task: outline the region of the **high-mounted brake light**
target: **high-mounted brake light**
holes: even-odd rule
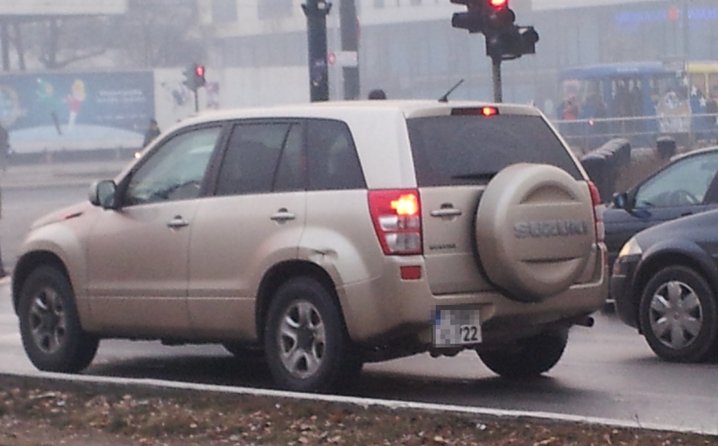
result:
[[[500,9],[504,8],[508,6],[508,0],[489,0],[490,5],[495,9]]]
[[[591,181],[588,182],[589,188],[593,206],[594,214],[595,231],[596,233],[597,241],[601,242],[605,240],[605,227],[603,219],[603,206],[599,191],[595,184]]]
[[[396,190],[373,190],[368,192],[368,203],[373,225],[384,254],[389,255],[411,255],[422,254],[422,232],[420,199],[418,190],[412,189],[398,189]]]
[[[490,117],[494,116],[499,115],[499,111],[497,107],[491,106],[482,106],[484,107],[470,108],[456,108],[451,110],[451,115],[456,116],[477,116]]]

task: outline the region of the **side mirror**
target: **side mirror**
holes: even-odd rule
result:
[[[116,209],[115,196],[116,196],[117,186],[113,180],[101,180],[92,184],[89,194],[89,200],[93,205],[102,207],[104,209]]]
[[[629,200],[627,191],[621,193],[617,193],[613,195],[613,204],[615,208],[621,209],[630,210]]]

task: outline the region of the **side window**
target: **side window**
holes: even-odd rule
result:
[[[173,137],[162,144],[134,174],[131,179],[125,194],[124,201],[125,205],[132,205],[195,198],[199,196],[200,188],[204,178],[208,163],[221,132],[221,126],[191,130]]]
[[[636,195],[636,207],[659,207],[682,206],[702,203],[708,198],[706,194],[718,170],[718,154],[713,154],[706,156],[695,156],[677,162],[656,175],[641,186]]]
[[[307,150],[309,190],[327,190],[360,189],[366,187],[364,179],[351,135],[347,126],[340,121],[324,120],[310,120],[307,125]]]
[[[275,190],[303,190],[303,173],[301,167],[301,130],[299,124],[287,123],[241,123],[234,127],[230,136],[229,143],[220,170],[217,191],[217,195],[265,193]]]

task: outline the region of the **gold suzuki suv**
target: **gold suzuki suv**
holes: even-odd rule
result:
[[[262,351],[278,386],[301,391],[325,391],[360,372],[363,363],[427,352],[440,357],[471,348],[495,373],[512,378],[533,377],[549,370],[561,358],[571,325],[591,323],[589,314],[602,307],[607,293],[605,250],[598,195],[579,164],[540,112],[529,106],[467,102],[407,101],[355,101],[230,111],[188,119],[160,137],[116,179],[97,182],[91,189],[89,200],[37,220],[28,234],[12,278],[13,297],[26,354],[39,370],[76,373],[89,365],[102,338],[157,339],[167,343],[218,343],[237,356]]]

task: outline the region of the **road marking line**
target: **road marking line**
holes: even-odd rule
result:
[[[302,400],[349,404],[367,408],[371,406],[377,406],[393,409],[408,409],[447,412],[503,418],[529,418],[601,425],[622,428],[641,429],[710,435],[718,435],[718,426],[698,428],[675,425],[651,423],[558,413],[510,410],[429,403],[331,395],[312,394],[265,389],[177,382],[154,379],[144,379],[63,374],[44,372],[22,373],[6,372],[2,374],[26,378],[52,379],[54,380],[95,384],[109,384],[132,385],[143,387],[155,387],[223,393]]]

